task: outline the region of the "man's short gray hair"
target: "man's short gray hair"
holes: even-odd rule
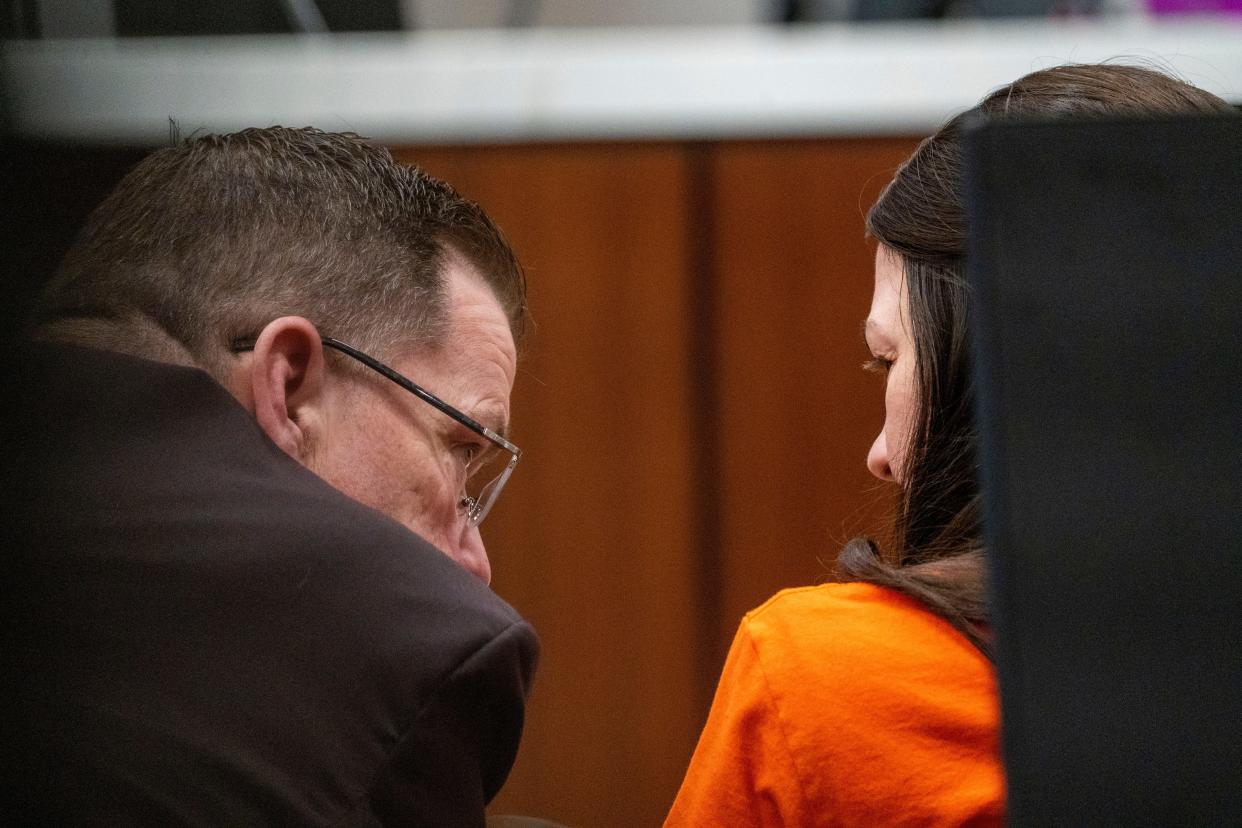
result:
[[[508,243],[483,211],[446,185],[353,134],[273,127],[222,135],[206,135],[155,152],[138,164],[91,216],[40,301],[35,322],[62,328],[78,322],[153,323],[212,373],[223,366],[234,340],[254,337],[271,319],[288,314],[308,317],[323,333],[373,348],[438,343],[445,321],[444,261],[456,253],[477,269],[502,304],[517,342],[525,325],[525,277]]]

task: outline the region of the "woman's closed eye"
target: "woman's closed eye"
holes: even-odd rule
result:
[[[864,362],[862,366],[865,371],[882,375],[887,375],[893,364],[893,360],[882,356],[873,356]]]

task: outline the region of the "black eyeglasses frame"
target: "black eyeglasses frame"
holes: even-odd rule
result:
[[[490,441],[496,446],[512,455],[509,462],[496,478],[484,487],[477,498],[465,496],[460,504],[466,513],[469,525],[476,526],[487,516],[521,456],[521,449],[493,430],[483,425],[380,361],[344,342],[331,337],[321,337],[322,343],[352,358],[380,374],[456,421],[466,428]],[[254,350],[254,340],[237,340],[232,343],[232,351],[243,352]]]

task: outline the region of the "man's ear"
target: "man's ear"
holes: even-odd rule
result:
[[[303,317],[289,316],[272,320],[260,333],[255,343],[247,377],[256,420],[268,437],[296,460],[304,461],[325,423],[324,398],[323,394],[325,366],[322,341],[314,325]]]

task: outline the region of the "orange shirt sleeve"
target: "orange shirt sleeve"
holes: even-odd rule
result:
[[[734,639],[706,723],[679,792],[665,823],[666,828],[681,826],[768,826],[809,824],[796,771],[779,713],[772,699],[755,643],[748,630],[748,621],[743,621]]]

